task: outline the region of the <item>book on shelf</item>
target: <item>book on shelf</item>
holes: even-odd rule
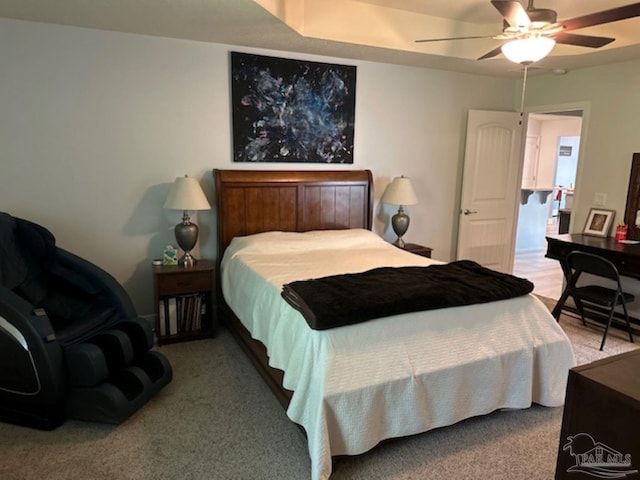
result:
[[[167,336],[167,330],[166,325],[167,327],[168,311],[168,304],[164,300],[160,300],[158,309],[159,321],[158,320],[159,328],[159,336]]]
[[[178,333],[177,310],[177,297],[171,297],[167,299],[168,305],[168,335],[174,335]]]
[[[206,293],[202,292],[180,295],[164,298],[160,300],[159,311],[160,335],[164,336],[169,335],[175,335],[179,333],[198,331],[202,329],[202,318],[206,313]]]

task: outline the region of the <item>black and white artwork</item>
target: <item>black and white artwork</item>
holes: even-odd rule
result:
[[[302,162],[306,163],[353,164],[356,71],[357,67],[231,52],[231,76],[234,158],[234,162]]]

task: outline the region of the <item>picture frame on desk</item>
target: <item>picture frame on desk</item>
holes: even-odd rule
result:
[[[587,235],[601,237],[608,237],[616,212],[614,210],[595,208],[591,208],[588,215],[583,231],[583,235]]]

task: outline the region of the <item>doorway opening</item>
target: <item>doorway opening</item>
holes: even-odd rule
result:
[[[557,300],[562,292],[563,284],[563,274],[557,261],[546,258],[546,236],[568,233],[578,168],[580,142],[583,122],[583,109],[530,113],[528,116],[524,154],[523,169],[514,258],[514,274],[531,280],[535,284],[534,293]]]

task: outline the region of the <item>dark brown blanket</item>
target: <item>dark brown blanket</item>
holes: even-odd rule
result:
[[[363,322],[371,319],[418,311],[490,302],[524,295],[533,291],[533,284],[528,280],[495,271],[467,259],[446,264],[423,267],[382,267],[360,273],[339,275],[290,283],[283,286],[282,296],[290,304],[302,313],[312,329],[321,330]]]

